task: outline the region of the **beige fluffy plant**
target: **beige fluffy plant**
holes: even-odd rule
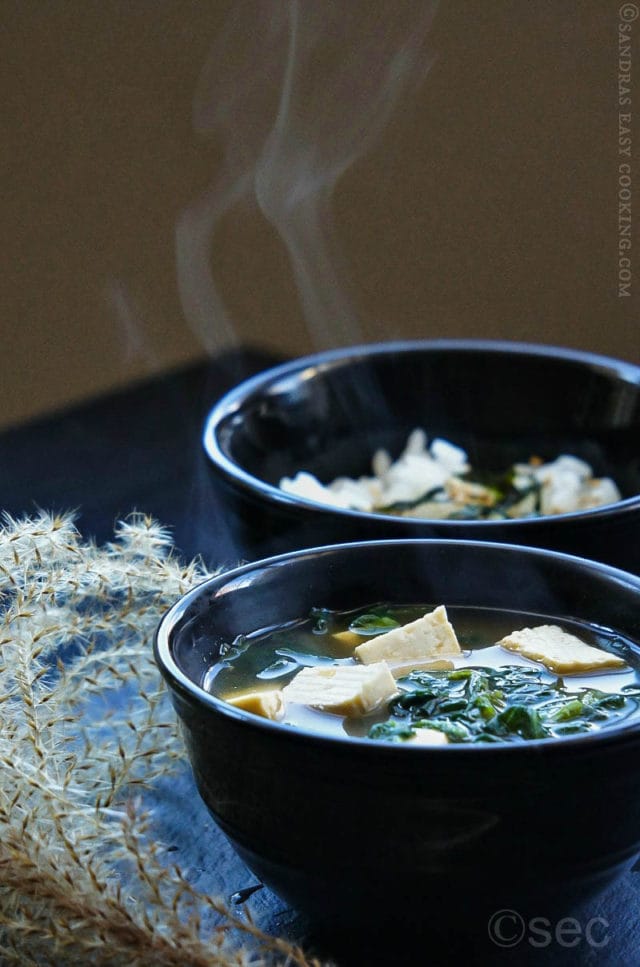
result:
[[[0,536],[0,963],[57,967],[70,965],[207,967],[252,964],[316,964],[299,949],[261,932],[250,917],[197,890],[154,834],[154,811],[144,812],[142,791],[185,762],[174,716],[153,660],[151,642],[159,617],[183,592],[208,576],[198,560],[184,567],[173,553],[169,533],[148,517],[135,515],[117,525],[114,541],[103,548],[83,541],[71,515],[42,514],[19,520],[5,517]]]

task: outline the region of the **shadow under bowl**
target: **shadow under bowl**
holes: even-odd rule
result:
[[[386,538],[431,537],[495,541],[558,549],[640,572],[640,367],[606,357],[551,347],[494,341],[444,340],[382,343],[321,353],[278,366],[246,381],[223,397],[207,416],[203,445],[231,527],[240,537],[240,550],[250,558],[325,543]],[[306,469],[326,484],[337,477],[371,474],[371,457],[380,446],[399,456],[412,429],[422,427],[430,438],[440,436],[466,449],[473,469],[498,472],[535,454],[548,461],[565,452],[587,460],[597,476],[610,476],[616,481],[624,499],[600,508],[540,518],[497,521],[422,520],[333,508],[285,493],[278,486],[280,479]]]
[[[167,682],[182,726],[198,789],[210,812],[252,870],[281,897],[335,937],[348,935],[357,946],[395,944],[401,934],[404,951],[418,947],[436,931],[486,938],[487,917],[502,907],[549,917],[601,889],[640,851],[640,719],[577,737],[480,746],[413,747],[353,738],[329,737],[259,718],[227,705],[202,687],[208,669],[220,659],[222,647],[240,634],[306,617],[313,606],[344,610],[379,602],[460,605],[514,610],[608,627],[635,643],[640,642],[640,578],[594,562],[542,550],[481,542],[411,540],[356,543],[301,551],[250,564],[216,576],[183,597],[160,622],[155,644],[156,659]],[[640,644],[632,653],[640,662]]]

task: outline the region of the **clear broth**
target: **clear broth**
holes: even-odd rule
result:
[[[402,625],[421,617],[437,605],[395,605],[373,604],[356,610],[339,612],[321,608],[314,609],[309,617],[280,626],[260,629],[238,638],[221,649],[221,659],[207,670],[202,686],[220,698],[255,688],[284,688],[304,665],[331,663],[358,664],[353,657],[353,647],[337,642],[332,635],[347,630],[359,616],[381,609]],[[564,683],[567,691],[576,692],[586,688],[617,694],[628,689],[632,694],[640,684],[638,647],[610,629],[523,612],[454,606],[447,606],[447,612],[463,651],[462,655],[449,658],[455,667],[498,668],[519,666],[539,671],[543,682],[557,682],[558,676],[548,671],[539,663],[506,651],[494,643],[517,629],[543,624],[556,624],[586,643],[622,657],[629,667],[614,671],[566,676]],[[369,715],[347,717],[289,702],[281,724],[334,736],[366,737],[372,726],[390,719],[389,702]],[[609,727],[638,714],[639,705],[635,697],[625,703],[625,708],[603,721],[591,722],[583,731]]]

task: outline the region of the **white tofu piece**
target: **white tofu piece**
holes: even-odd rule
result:
[[[578,502],[578,509],[586,509],[600,506],[610,503],[614,503],[622,499],[619,489],[611,478],[598,478],[586,481],[583,485]]]
[[[385,449],[379,449],[374,454],[372,460],[372,469],[375,477],[382,478],[391,467],[392,462],[390,454]]]
[[[370,489],[369,478],[362,477],[357,480],[344,477],[340,477],[333,481],[328,487],[329,491],[341,501],[344,501],[349,508],[356,510],[368,512],[373,508],[373,501]]]
[[[385,662],[378,662],[365,667],[357,665],[326,665],[303,668],[283,690],[286,702],[297,703],[347,716],[367,714],[398,693],[396,682]]]
[[[543,483],[553,477],[557,475],[567,474],[575,477],[581,482],[590,478],[593,474],[592,470],[588,463],[578,457],[573,457],[566,453],[561,453],[560,456],[546,463],[542,463],[532,467],[533,475]]]
[[[279,487],[285,492],[299,497],[342,508],[350,508],[348,498],[325,487],[314,475],[304,471],[300,471],[293,478],[283,477],[279,483]]]
[[[395,662],[388,662],[392,675],[397,679],[409,674],[411,671],[430,671],[451,670],[455,667],[453,662],[445,659],[412,659],[414,660]]]
[[[362,642],[362,636],[354,632],[347,630],[340,632],[336,632],[331,635],[331,639],[338,644],[346,649],[350,650]]]
[[[569,472],[556,474],[543,483],[540,498],[541,513],[545,516],[573,512],[578,508],[579,499],[583,484],[577,476]]]
[[[571,512],[579,509],[580,496],[584,485],[592,476],[591,466],[578,458],[564,454],[557,457],[554,461],[537,466],[532,469],[533,475],[542,485],[540,497],[542,515],[550,515]]]
[[[279,720],[283,718],[285,710],[285,702],[282,690],[276,689],[268,690],[255,690],[232,694],[223,697],[224,701],[235,707],[272,720]]]
[[[461,473],[468,469],[466,452],[443,439],[435,439],[427,449],[427,437],[423,429],[414,429],[409,436],[405,447],[398,460],[392,463],[388,453],[383,450],[377,451],[372,464],[374,472],[382,484],[382,493],[374,501],[376,506],[382,506],[404,501],[413,501],[434,488],[442,487],[452,473]]]
[[[439,746],[448,744],[448,736],[443,732],[435,729],[427,728],[421,728],[416,730],[414,735],[409,739],[406,740],[407,744],[425,746]]]
[[[429,450],[434,459],[448,470],[450,474],[462,474],[469,470],[468,457],[466,452],[461,448],[441,438],[435,438],[431,443]]]
[[[415,455],[420,455],[425,453],[427,448],[427,436],[425,432],[422,428],[415,428],[409,435],[403,454],[404,455],[414,454]]]
[[[384,501],[386,505],[404,501],[412,501],[418,499],[427,492],[433,489],[442,487],[449,477],[449,471],[428,454],[405,453],[390,468],[385,475],[383,482],[383,491]]]
[[[354,655],[365,664],[381,661],[397,662],[418,659],[431,659],[462,653],[454,630],[448,619],[445,607],[441,604],[433,611],[414,621],[372,638],[355,648]]]
[[[428,500],[420,503],[413,507],[406,509],[401,512],[402,516],[410,518],[439,520],[437,519],[446,519],[455,511],[459,509],[459,505],[452,501],[448,500]]]
[[[601,649],[588,645],[575,636],[565,631],[556,625],[542,625],[531,628],[526,628],[513,632],[499,641],[499,645],[506,650],[517,653],[528,659],[539,662],[555,674],[579,674],[592,671],[601,671],[621,669],[628,667],[622,658]]]
[[[446,483],[445,488],[448,496],[457,503],[463,505],[470,503],[490,507],[496,503],[496,491],[481,484],[459,479],[455,477],[451,477]]]

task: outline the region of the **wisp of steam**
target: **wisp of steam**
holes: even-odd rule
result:
[[[225,155],[219,173],[205,193],[180,214],[176,231],[178,285],[185,317],[205,348],[212,353],[235,344],[234,326],[216,286],[211,243],[220,218],[242,199],[253,199],[285,245],[312,344],[319,349],[356,342],[361,338],[357,315],[350,300],[332,216],[332,193],[339,177],[379,139],[401,98],[419,86],[432,63],[425,43],[437,1],[396,0],[393,4],[364,0],[325,0],[322,4],[300,0],[245,0],[233,4],[229,19],[213,45],[201,76],[194,100],[195,131],[218,138]]]

